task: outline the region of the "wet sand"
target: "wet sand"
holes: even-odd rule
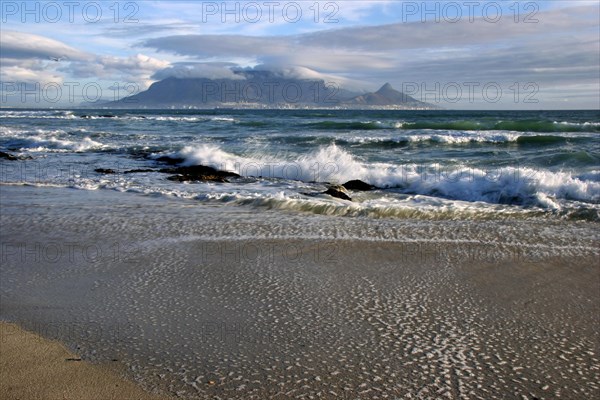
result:
[[[600,277],[597,224],[562,221],[434,221],[370,220],[253,211],[245,208],[213,208],[182,201],[120,193],[2,186],[2,269],[0,317],[52,339],[59,339],[88,362],[105,363],[116,358],[128,376],[144,388],[183,398],[457,398],[506,399],[594,398],[600,395],[599,327],[600,303]]]

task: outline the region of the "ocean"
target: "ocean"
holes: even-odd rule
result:
[[[259,211],[270,209],[302,214],[307,213],[369,218],[478,219],[532,218],[600,220],[600,113],[595,111],[395,111],[325,110],[31,110],[5,109],[0,111],[0,150],[20,156],[18,161],[1,161],[1,183],[13,185],[54,186],[88,190],[110,190],[184,199],[213,206],[232,205]],[[168,158],[183,165],[204,165],[241,174],[227,183],[184,183],[167,180],[168,174],[158,172]],[[376,186],[377,191],[351,192],[352,202],[322,194],[329,184],[341,184],[354,178]],[[95,169],[111,169],[115,174],[98,173]],[[153,171],[125,173],[135,169]]]

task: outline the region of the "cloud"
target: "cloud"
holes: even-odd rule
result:
[[[63,43],[43,36],[14,31],[2,31],[0,42],[2,69],[0,76],[4,82],[47,83],[51,82],[60,83],[68,79],[120,80],[129,83],[134,83],[142,88],[146,88],[153,82],[151,76],[157,71],[168,67],[170,62],[140,54],[123,57],[96,55],[78,50]]]
[[[298,66],[286,66],[272,65],[262,64],[255,67],[255,69],[260,70],[267,70],[273,72],[277,76],[281,76],[282,78],[297,79],[315,80],[324,79],[330,79],[331,77],[306,67]]]
[[[0,41],[1,57],[11,59],[49,59],[53,57],[67,57],[71,60],[89,60],[92,56],[84,52],[80,51],[61,42],[42,36],[26,33],[8,30],[3,30],[0,36]]]
[[[0,81],[5,82],[16,82],[32,84],[38,83],[41,85],[45,85],[52,82],[53,83],[61,84],[64,80],[62,74],[56,72],[55,70],[48,68],[49,61],[35,60],[12,59],[2,58],[2,67],[0,70]]]
[[[559,85],[588,82],[588,86],[595,89],[598,85],[600,42],[598,35],[598,4],[580,3],[568,9],[553,9],[537,13],[538,23],[515,23],[512,16],[493,23],[480,17],[471,22],[465,17],[456,24],[444,21],[426,23],[416,22],[322,30],[308,33],[283,36],[207,35],[176,35],[146,39],[138,43],[143,47],[200,60],[223,61],[239,58],[248,59],[250,65],[282,66],[291,65],[301,66],[332,75],[343,76],[351,80],[369,82],[374,87],[385,81],[400,84],[406,81],[431,82],[500,82],[508,85],[512,82],[536,82],[541,90]]]
[[[581,7],[566,15],[563,11],[548,12],[540,16],[541,23],[514,23],[512,19],[505,18],[497,23],[491,23],[480,17],[471,23],[465,19],[457,23],[442,22],[438,23],[398,23],[379,26],[356,27],[321,31],[305,34],[282,36],[208,35],[176,35],[147,39],[138,43],[142,46],[155,49],[159,51],[200,58],[217,57],[246,57],[258,59],[273,57],[293,57],[297,54],[304,55],[319,54],[326,56],[332,52],[337,56],[363,58],[376,56],[383,59],[389,59],[382,55],[393,53],[398,56],[400,51],[417,49],[438,50],[451,47],[463,50],[467,47],[480,46],[490,47],[495,45],[512,43],[517,38],[531,38],[575,32],[594,27],[597,34],[597,21],[588,17],[599,9],[595,7]],[[317,60],[306,60],[307,64],[318,62]],[[342,67],[342,61],[333,67]]]
[[[230,67],[234,66],[234,64],[228,63],[180,63],[158,71],[152,76],[152,79],[159,80],[165,79],[170,77],[179,78],[197,78],[220,79],[244,79],[244,77],[233,72]]]
[[[327,74],[302,66],[296,65],[281,65],[270,63],[272,64],[261,64],[254,67],[253,70],[260,70],[269,71],[275,75],[285,79],[314,80],[321,80],[327,83],[334,83],[339,86],[348,89],[360,90],[364,89],[364,85],[360,82],[339,75]]]
[[[99,56],[91,63],[74,64],[70,67],[70,71],[74,76],[81,77],[96,77],[102,79],[118,79],[124,82],[137,84],[142,88],[146,88],[153,82],[152,75],[157,71],[167,68],[170,64],[170,62],[162,60],[141,54],[137,54],[127,57]]]
[[[322,80],[326,82],[332,82],[346,88],[361,89],[365,88],[360,83],[346,78],[339,75],[325,74],[306,67],[290,65],[262,64],[252,67],[242,68],[238,65],[234,63],[218,62],[208,63],[181,62],[164,69],[157,71],[151,78],[155,80],[162,80],[168,78],[177,78],[181,79],[188,78],[227,79],[241,80],[246,79],[244,75],[236,72],[245,71],[270,71],[274,76],[286,79]]]
[[[160,52],[169,52],[183,56],[192,56],[197,59],[224,60],[230,60],[234,58],[242,58],[250,60],[254,64],[297,65],[326,72],[339,72],[360,69],[385,68],[393,67],[394,63],[392,58],[384,54],[377,55],[320,46],[307,46],[302,43],[304,36],[296,37],[285,36],[279,37],[260,37],[236,35],[179,35],[159,38],[148,39],[140,43],[145,47],[153,48]]]
[[[141,36],[147,36],[149,35],[154,36],[162,32],[170,32],[174,31],[189,32],[197,30],[197,25],[190,23],[167,21],[159,23],[134,24],[111,26],[97,35],[104,37],[106,35],[114,36],[117,35],[127,35],[128,37]]]

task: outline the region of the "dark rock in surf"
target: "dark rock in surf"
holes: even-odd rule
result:
[[[184,162],[185,160],[184,158],[172,157],[166,156],[162,156],[155,159],[156,161],[165,163],[171,165],[176,165]]]
[[[330,187],[324,192],[322,193],[338,198],[345,200],[352,201],[352,199],[345,191],[344,187],[335,185]]]
[[[131,169],[133,170],[128,170],[123,172],[124,174],[135,173],[142,173],[151,172],[155,172],[155,170],[153,169]]]
[[[187,175],[216,175],[226,177],[240,177],[237,173],[226,171],[221,171],[209,166],[196,165],[194,166],[185,166],[169,168],[160,169],[159,172],[168,173],[180,174]]]
[[[360,180],[350,180],[342,185],[345,189],[349,190],[362,191],[369,191],[377,189],[377,187],[369,184]]]
[[[234,177],[240,177],[238,174],[227,171],[221,171],[208,166],[197,165],[197,166],[178,167],[161,169],[159,172],[176,174],[167,178],[168,179],[173,181],[182,182],[205,181],[224,182],[228,182],[227,178]]]
[[[5,152],[0,151],[0,158],[12,161],[19,160],[19,157],[16,156]]]
[[[98,168],[94,170],[94,171],[101,174],[115,174],[116,172],[116,171],[112,169]]]
[[[166,179],[177,182],[208,182],[206,181],[226,183],[229,182],[227,179],[221,176],[213,175],[172,175]]]

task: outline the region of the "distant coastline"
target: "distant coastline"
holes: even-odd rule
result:
[[[134,109],[151,110],[155,109],[160,110],[375,110],[373,111],[382,110],[444,110],[444,108],[435,106],[425,107],[410,107],[399,105],[376,106],[356,105],[320,106],[316,106],[305,104],[293,104],[289,103],[273,104],[245,103],[234,103],[208,104],[201,106],[189,104],[165,106],[161,107],[138,106],[136,108],[134,104],[127,104],[127,106],[117,107],[112,102],[110,106],[87,106],[73,107],[76,108],[101,109]]]

